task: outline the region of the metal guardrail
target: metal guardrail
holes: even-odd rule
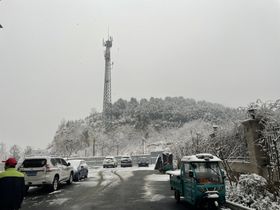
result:
[[[255,209],[243,206],[243,205],[229,201],[226,201],[226,207],[230,208],[232,210],[255,210]]]

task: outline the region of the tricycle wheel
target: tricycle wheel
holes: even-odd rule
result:
[[[207,203],[207,209],[210,210],[220,210],[220,208],[217,201],[211,201]]]
[[[181,202],[180,201],[180,192],[177,190],[174,191],[174,196],[177,203]]]

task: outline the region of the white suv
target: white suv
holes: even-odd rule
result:
[[[67,182],[67,184],[71,184],[73,180],[73,176],[74,172],[73,167],[62,158],[56,157],[41,156],[41,157],[26,157],[19,168],[19,172],[20,171],[25,174],[25,184],[28,190],[29,186],[46,186],[50,187],[50,190],[55,191],[59,188],[59,184],[62,182]]]
[[[106,156],[104,160],[103,161],[103,168],[107,168],[112,167],[114,168],[118,166],[118,163],[115,157],[111,156]]]

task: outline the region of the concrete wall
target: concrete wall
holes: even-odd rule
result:
[[[231,168],[234,172],[243,173],[255,173],[262,176],[266,178],[268,177],[268,174],[266,166],[267,161],[264,152],[262,152],[261,147],[257,144],[256,143],[257,141],[260,137],[260,133],[262,129],[260,125],[258,120],[254,119],[250,119],[245,121],[241,124],[244,126],[245,136],[246,141],[248,149],[249,157],[249,161],[229,161],[229,164]]]
[[[252,164],[249,162],[242,162],[232,161],[228,161],[228,163],[232,171],[233,170],[234,172],[241,173],[256,173],[256,167]]]

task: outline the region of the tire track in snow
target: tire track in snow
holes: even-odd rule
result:
[[[124,181],[123,177],[119,174],[116,172],[118,171],[113,171],[113,173],[117,176],[119,176],[118,177],[122,183]]]
[[[104,178],[103,171],[99,171],[98,174],[98,175],[100,178],[98,181],[97,187],[100,187],[102,183],[105,179]]]

